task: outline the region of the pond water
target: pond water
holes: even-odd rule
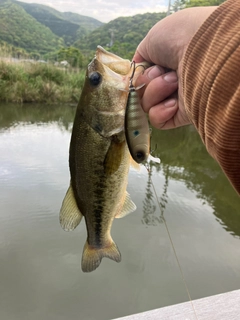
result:
[[[189,299],[166,227],[168,228],[188,288],[192,299],[199,298],[240,288],[240,199],[227,180],[214,160],[209,157],[196,132],[191,126],[169,131],[153,131],[152,140],[152,147],[158,146],[153,155],[161,157],[161,165],[152,165],[149,173],[143,165],[140,171],[130,169],[128,190],[138,210],[123,219],[116,219],[113,224],[112,235],[122,254],[122,263],[117,263],[105,258],[97,270],[89,274],[82,273],[80,265],[83,247],[86,239],[86,231],[83,221],[74,232],[64,232],[59,225],[58,215],[61,204],[69,183],[68,152],[72,123],[75,111],[75,107],[46,107],[34,105],[21,106],[17,105],[0,105],[0,111],[0,318],[6,320],[10,319],[27,320],[63,320],[67,319],[106,320],[186,301]]]

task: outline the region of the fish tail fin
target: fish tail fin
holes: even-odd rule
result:
[[[83,250],[82,263],[82,271],[85,272],[90,272],[95,270],[100,264],[103,257],[107,257],[117,262],[121,262],[121,254],[117,246],[112,239],[110,245],[106,246],[102,248],[95,248],[89,245],[87,241],[86,242]]]

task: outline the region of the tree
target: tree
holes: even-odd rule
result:
[[[226,0],[181,0],[181,2],[184,2],[186,8],[190,7],[205,6],[215,6],[219,5],[225,1]]]
[[[83,56],[79,49],[78,49],[74,47],[66,47],[68,48],[63,47],[57,52],[58,60],[59,62],[65,60],[73,67],[82,67],[83,65]]]
[[[187,1],[183,0],[175,0],[173,4],[170,7],[170,13],[173,13],[178,11],[184,8],[185,6],[185,2]]]

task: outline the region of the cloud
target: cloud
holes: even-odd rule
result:
[[[44,0],[26,0],[23,2],[32,3],[37,3],[53,7],[57,10],[63,12],[71,12],[76,13],[87,16],[92,17],[103,22],[108,22],[118,17],[123,16],[131,16],[137,14],[142,14],[148,12],[162,12],[167,10],[168,4],[168,0],[149,0],[151,1],[141,0],[136,1],[130,0],[120,0],[116,1],[98,0],[68,0],[63,1],[59,0],[54,0],[50,1]]]

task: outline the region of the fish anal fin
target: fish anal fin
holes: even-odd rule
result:
[[[116,142],[113,140],[112,140],[107,153],[105,157],[104,164],[104,170],[107,175],[110,175],[116,172],[121,164],[124,151],[123,150],[124,146],[125,148],[125,141],[121,142]]]
[[[100,264],[103,257],[106,257],[117,262],[121,262],[121,254],[118,248],[112,239],[110,245],[106,246],[102,248],[95,248],[89,245],[87,241],[86,242],[83,251],[82,260],[82,264],[81,264],[83,273],[84,272],[91,272],[95,270]]]
[[[59,218],[61,227],[66,231],[71,231],[75,229],[78,225],[82,219],[82,215],[78,208],[74,195],[73,190],[71,184],[70,185],[65,196],[60,210],[60,214]]]
[[[128,192],[126,192],[126,195],[124,203],[122,209],[115,217],[116,218],[122,218],[124,217],[132,212],[134,212],[136,209],[137,208],[133,201],[132,201]]]

